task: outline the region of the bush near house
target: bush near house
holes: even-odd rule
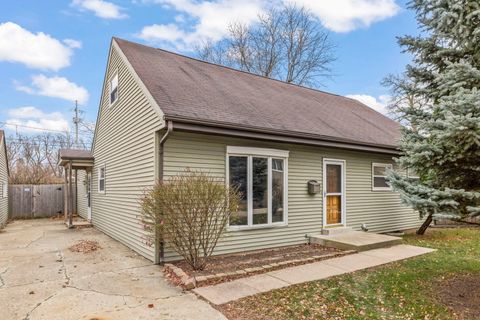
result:
[[[240,195],[238,191],[228,187],[221,181],[205,173],[188,170],[181,174],[172,177],[166,182],[157,184],[154,188],[147,192],[142,200],[142,221],[145,227],[149,232],[151,245],[156,240],[162,242],[171,247],[184,258],[187,263],[195,270],[200,270],[204,269],[218,242],[225,230],[230,217],[234,218],[238,209]]]

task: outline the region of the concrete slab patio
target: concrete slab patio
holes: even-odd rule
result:
[[[225,319],[225,317],[206,302],[167,283],[160,268],[109,237],[92,228],[67,230],[62,222],[57,220],[44,219],[37,220],[16,221],[0,232],[0,319],[14,320],[18,319],[47,320],[62,319],[100,319],[104,320],[139,319]],[[71,252],[67,249],[80,240],[96,240],[102,248],[94,252],[88,253]]]
[[[397,245],[392,247],[365,251],[355,254],[299,266],[291,267],[229,282],[195,289],[194,292],[201,296],[215,305],[219,305],[245,297],[296,284],[324,279],[334,276],[356,271],[397,261],[425,254],[436,250],[408,245]]]
[[[321,235],[312,235],[310,241],[314,243],[343,250],[350,250],[363,251],[381,248],[389,247],[403,243],[402,242],[402,238],[397,237],[369,232],[357,231],[353,231]]]

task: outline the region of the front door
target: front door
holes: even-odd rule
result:
[[[341,160],[325,159],[323,163],[323,222],[324,226],[339,226],[345,224],[345,161]]]

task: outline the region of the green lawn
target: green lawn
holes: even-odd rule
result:
[[[465,319],[439,303],[437,291],[444,289],[446,280],[463,275],[471,275],[480,281],[480,229],[455,229],[430,229],[425,236],[407,235],[403,241],[408,244],[434,248],[438,251],[416,258],[325,280],[289,287],[242,299],[220,307],[230,319],[381,319]]]

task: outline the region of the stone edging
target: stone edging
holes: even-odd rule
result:
[[[358,252],[354,250],[345,251],[318,256],[318,255],[306,258],[284,261],[277,263],[268,264],[260,267],[254,267],[242,269],[233,272],[221,273],[203,276],[190,276],[180,268],[167,262],[164,266],[164,272],[171,276],[173,281],[185,289],[188,290],[207,285],[211,283],[216,283],[228,281],[235,279],[268,272],[288,267],[310,263],[344,256]]]

